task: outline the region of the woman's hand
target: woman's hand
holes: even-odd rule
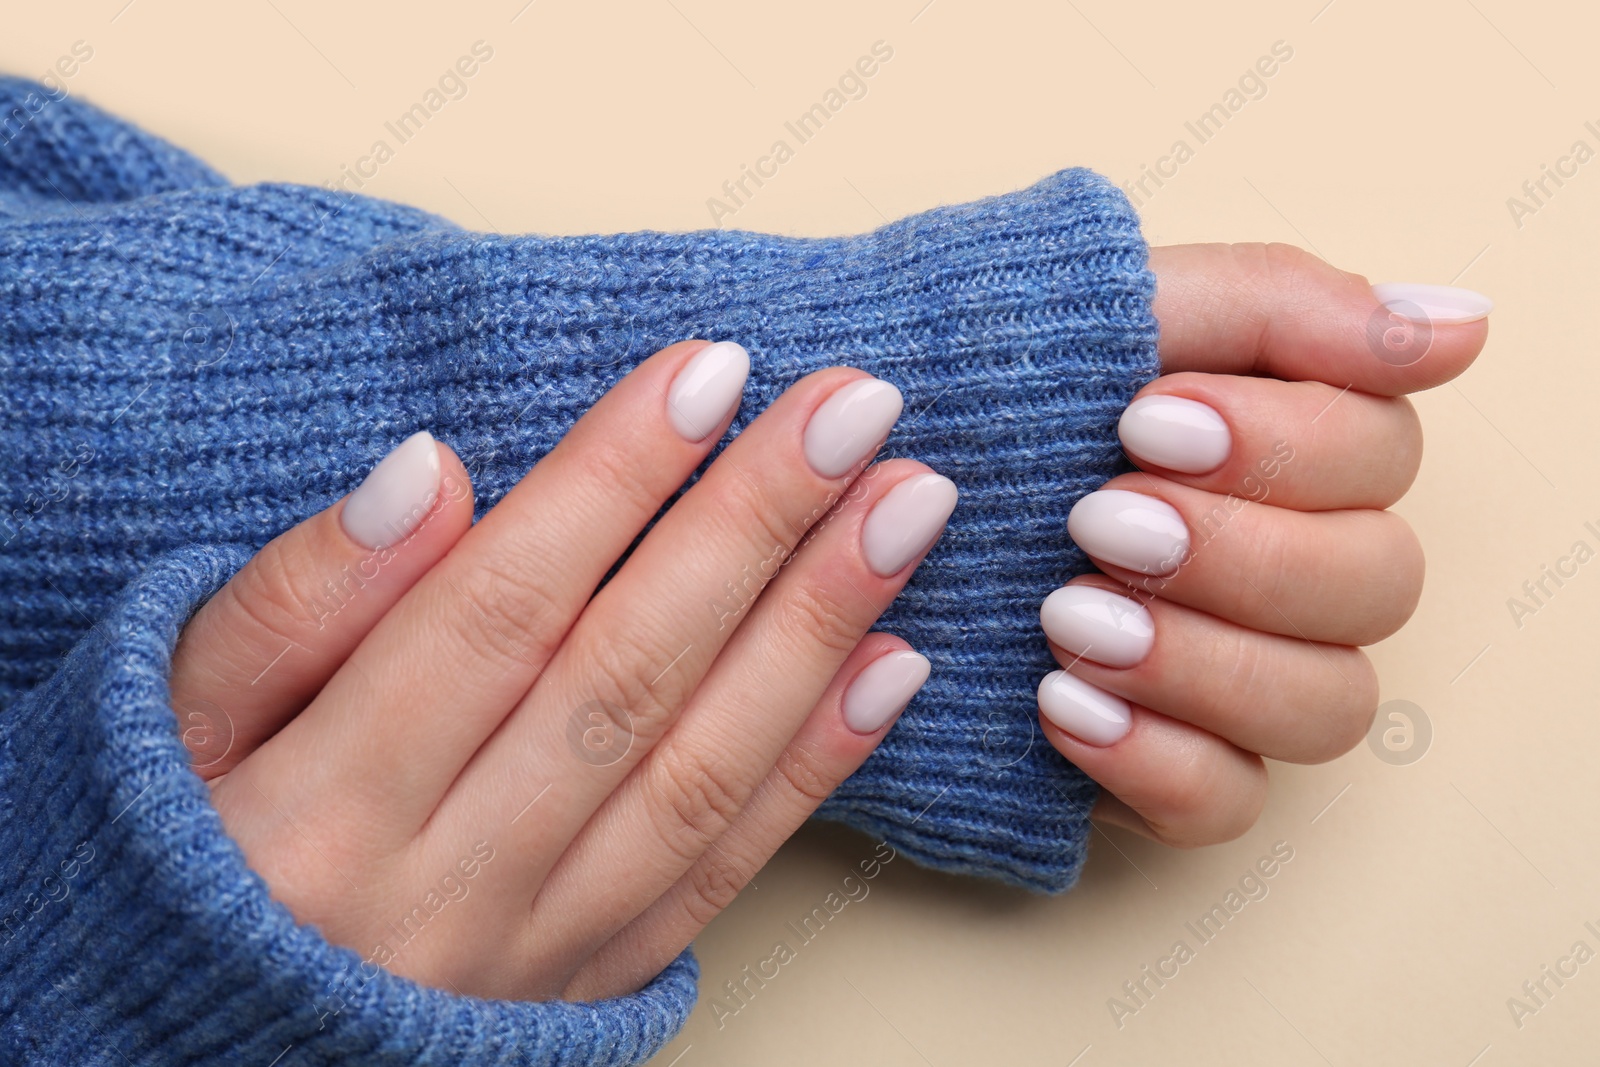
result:
[[[1441,385],[1465,371],[1486,342],[1489,301],[1474,293],[1441,287],[1378,287],[1289,245],[1181,245],[1151,250],[1163,375],[1140,392],[1119,423],[1123,446],[1141,472],[1120,476],[1076,504],[1068,524],[1073,538],[1104,573],[1076,578],[1043,602],[1042,623],[1062,668],[1040,685],[1041,722],[1052,745],[1105,787],[1095,816],[1177,846],[1226,841],[1250,829],[1266,800],[1266,758],[1304,763],[1329,761],[1362,741],[1377,707],[1378,679],[1360,647],[1390,636],[1412,614],[1420,596],[1425,562],[1418,541],[1403,519],[1384,510],[1404,495],[1419,469],[1423,436],[1413,407],[1402,394]]]
[[[400,444],[352,495],[272,542],[185,627],[173,663],[172,700],[228,832],[294,916],[381,966],[434,986],[487,997],[589,999],[638,989],[673,959],[830,792],[863,761],[928,675],[929,662],[891,635],[867,632],[940,533],[957,500],[954,484],[912,460],[894,459],[863,471],[901,412],[899,391],[854,369],[834,368],[803,378],[749,425],[653,527],[597,593],[608,573],[724,434],[737,407],[750,363],[739,345],[682,342],[650,358],[618,384],[475,526],[468,475],[450,448],[420,433]]]

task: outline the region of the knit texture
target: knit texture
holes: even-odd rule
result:
[[[189,614],[269,539],[338,499],[402,438],[423,427],[457,449],[473,478],[481,517],[633,364],[684,337],[736,340],[751,352],[752,373],[733,434],[806,372],[851,363],[899,386],[907,404],[886,451],[919,459],[955,480],[963,495],[944,536],[880,623],[933,660],[933,676],[875,753],[820,809],[927,865],[1055,892],[1075,884],[1085,855],[1095,785],[1039,736],[1034,685],[1054,666],[1037,621],[1043,596],[1090,565],[1065,534],[1069,506],[1126,467],[1114,426],[1133,393],[1158,372],[1148,253],[1126,197],[1101,175],[1071,168],[1017,192],[924,212],[855,237],[804,239],[731,231],[554,237],[478,235],[415,208],[293,184],[235,187],[195,158],[88,105],[19,79],[0,78],[0,114],[26,113],[0,148],[0,440],[10,461],[0,491],[0,978],[0,1063],[267,1062],[293,1044],[297,1063],[620,1064],[644,1060],[676,1032],[694,1001],[695,962],[687,952],[640,994],[590,1005],[500,1003],[446,995],[378,970],[291,920],[226,836],[186,758],[165,689],[170,651]]]

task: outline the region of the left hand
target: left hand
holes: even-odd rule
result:
[[[1114,479],[1076,504],[1068,525],[1074,539],[1104,573],[1079,576],[1046,600],[1041,619],[1061,666],[1040,688],[1042,727],[1051,744],[1105,788],[1093,815],[1175,846],[1194,846],[1233,839],[1253,825],[1266,799],[1266,758],[1307,764],[1331,760],[1361,742],[1374,716],[1379,685],[1361,648],[1393,634],[1413,612],[1422,592],[1423,550],[1405,520],[1385,510],[1405,493],[1419,470],[1423,438],[1415,410],[1403,394],[1438,386],[1465,371],[1487,339],[1487,300],[1462,290],[1420,294],[1439,303],[1415,326],[1385,311],[1369,282],[1289,245],[1178,245],[1151,250],[1163,375],[1140,392],[1121,420],[1122,444],[1140,470]]]

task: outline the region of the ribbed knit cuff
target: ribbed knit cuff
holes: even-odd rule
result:
[[[0,1062],[20,1065],[271,1064],[292,1048],[294,1064],[625,1065],[646,1060],[678,1031],[694,1002],[697,965],[688,950],[639,994],[588,1004],[487,1001],[439,992],[391,974],[295,923],[229,839],[179,736],[167,689],[170,651],[191,611],[251,555],[248,549],[195,547],[168,554],[131,585],[46,684],[6,710],[0,780],[0,885],[6,886],[0,938]]]

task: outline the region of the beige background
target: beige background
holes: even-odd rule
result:
[[[7,15],[0,69],[37,76],[81,39],[94,50],[68,87],[197,151],[236,180],[334,181],[479,38],[495,56],[362,190],[433,209],[472,227],[564,233],[709,226],[708,201],[879,39],[895,52],[856,99],[725,224],[808,235],[855,231],[931,206],[1015,188],[1063,166],[1086,165],[1125,181],[1161,155],[1279,39],[1294,56],[1141,210],[1152,241],[1287,240],[1378,280],[1460,282],[1499,301],[1488,351],[1463,379],[1418,398],[1430,449],[1419,482],[1401,506],[1430,553],[1427,593],[1411,626],[1375,650],[1386,700],[1414,701],[1433,726],[1424,759],[1393,766],[1365,746],[1321,768],[1274,766],[1271,803],[1256,830],[1231,845],[1176,853],[1115,829],[1097,835],[1081,888],[1049,900],[895,863],[739,1013],[717,1024],[710,1001],[872,849],[848,830],[808,828],[701,939],[702,1008],[659,1063],[722,1064],[1439,1064],[1594,1063],[1600,962],[1590,962],[1519,1028],[1506,1001],[1580,939],[1600,951],[1600,872],[1594,775],[1600,562],[1589,563],[1518,629],[1506,601],[1581,538],[1600,550],[1600,490],[1595,298],[1600,162],[1586,164],[1518,227],[1506,202],[1581,139],[1600,150],[1600,75],[1591,59],[1600,21],[1591,5],[1477,0],[1005,4],[953,0],[765,5],[707,0],[642,0],[630,4],[511,0],[356,9],[301,0],[250,0],[239,5],[103,0]],[[1269,889],[1119,1029],[1106,1005],[1279,840],[1295,850]]]

